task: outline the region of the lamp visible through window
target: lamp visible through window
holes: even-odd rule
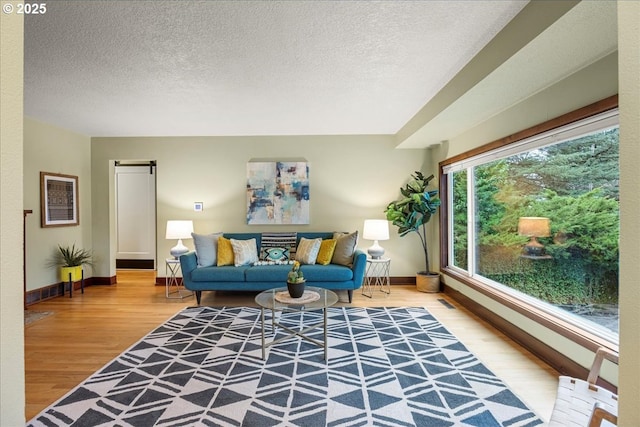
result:
[[[374,240],[374,244],[368,248],[367,253],[374,259],[380,259],[384,253],[384,248],[381,247],[378,242],[380,240],[389,240],[389,232],[388,221],[386,220],[367,219],[364,223],[363,238],[367,240]]]
[[[193,232],[193,222],[190,220],[168,220],[166,228],[166,239],[178,239],[177,245],[170,249],[170,254],[177,259],[180,255],[187,253],[190,250],[182,243],[182,239],[192,239],[191,233]]]
[[[520,217],[518,224],[518,234],[530,238],[529,242],[523,247],[523,255],[530,257],[548,257],[545,253],[544,245],[537,240],[538,237],[550,237],[550,219],[543,217]]]

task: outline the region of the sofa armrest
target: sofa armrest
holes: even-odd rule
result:
[[[182,276],[184,281],[187,283],[191,283],[191,272],[197,268],[197,258],[195,252],[190,252],[180,256],[179,260],[180,260]]]
[[[354,280],[354,284],[357,288],[361,287],[363,283],[366,265],[367,256],[365,252],[357,248],[354,254],[354,259],[352,267],[353,274]]]

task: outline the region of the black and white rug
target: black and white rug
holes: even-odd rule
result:
[[[261,359],[260,309],[241,307],[214,308],[196,307],[183,310],[30,421],[28,426],[277,426],[535,426],[543,423],[532,411],[430,314],[422,308],[329,308],[329,360],[324,362],[323,349],[296,337],[269,348],[266,362]],[[322,321],[321,312],[295,312],[282,315],[279,322],[295,327],[300,325],[302,315],[305,323]],[[323,332],[319,330],[311,334],[321,341]]]

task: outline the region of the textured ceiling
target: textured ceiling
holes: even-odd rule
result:
[[[47,14],[25,18],[25,115],[90,136],[289,135],[395,134],[528,3],[524,1],[234,1],[47,1]]]
[[[25,116],[91,136],[332,135],[365,134],[392,134],[401,148],[424,148],[451,138],[617,50],[617,10],[615,1],[523,1],[519,0],[405,1],[67,1],[49,0],[46,15],[25,16]]]

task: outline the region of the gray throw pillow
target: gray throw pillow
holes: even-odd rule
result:
[[[197,257],[197,267],[205,267],[212,266],[217,264],[217,256],[218,238],[222,236],[222,232],[215,233],[204,235],[193,233],[191,235],[194,241],[194,244]]]
[[[337,232],[333,233],[333,238],[337,240],[336,245],[332,258],[331,263],[343,265],[351,267],[353,263],[353,257],[356,247],[358,239],[358,230],[350,234]]]

